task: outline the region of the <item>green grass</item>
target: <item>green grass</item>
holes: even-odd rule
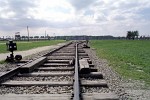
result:
[[[0,41],[0,43],[6,43],[8,41]]]
[[[145,81],[146,83],[150,84],[150,41],[146,40],[92,40],[94,41],[90,41],[91,46],[96,49],[97,54],[100,58],[104,58],[108,60],[109,64],[120,74],[126,78],[130,78],[132,79]]]
[[[28,41],[24,42],[16,42],[17,44],[17,51],[20,51],[27,50],[39,47],[46,46],[54,45],[59,43],[66,42],[63,40],[52,40],[48,41],[32,41],[26,42]],[[5,43],[7,42],[3,42],[3,44],[1,41],[0,46],[0,53],[5,53],[10,51],[6,51],[6,44]]]
[[[5,59],[4,61],[3,59],[1,62],[0,60],[0,64],[2,64],[6,63]]]

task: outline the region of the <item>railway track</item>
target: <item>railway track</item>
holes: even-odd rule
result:
[[[19,67],[9,71],[6,73],[0,75],[0,87],[1,91],[0,100],[13,100],[17,99],[30,100],[36,100],[34,99],[43,100],[118,100],[118,99],[117,95],[116,95],[110,91],[106,81],[101,73],[97,71],[89,57],[85,52],[83,48],[83,43],[85,42],[72,42],[61,47],[56,49],[51,52],[46,54],[39,58],[31,62],[29,62]]]

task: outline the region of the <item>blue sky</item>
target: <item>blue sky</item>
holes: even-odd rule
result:
[[[23,35],[27,35],[26,27],[29,26],[30,34],[34,36],[37,35],[45,35],[45,29],[49,36],[58,35],[105,35],[122,36],[126,36],[126,32],[130,30],[132,31],[137,30],[139,31],[140,35],[144,35],[146,36],[150,35],[150,0],[0,0],[0,37],[5,36],[14,36],[15,32],[20,32],[22,36]]]

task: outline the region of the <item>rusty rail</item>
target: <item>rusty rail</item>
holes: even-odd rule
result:
[[[75,64],[75,68],[74,81],[74,95],[73,100],[80,100],[80,93],[79,80],[78,66],[78,44],[76,42],[76,55]]]

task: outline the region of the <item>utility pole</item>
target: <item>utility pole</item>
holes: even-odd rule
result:
[[[46,39],[46,29],[45,31],[45,41]]]
[[[55,32],[54,34],[54,41],[55,39]]]
[[[29,40],[29,30],[27,25],[27,27],[28,37],[28,42]]]

